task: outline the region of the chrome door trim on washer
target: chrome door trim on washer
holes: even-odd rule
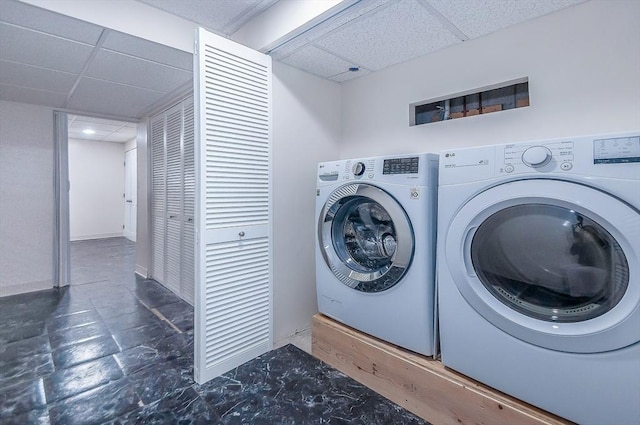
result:
[[[531,179],[505,183],[488,189],[475,196],[459,209],[449,225],[445,239],[446,264],[457,288],[466,301],[483,317],[497,327],[511,335],[526,342],[558,351],[582,353],[601,352],[618,349],[640,341],[640,270],[640,212],[618,199],[594,188],[571,182],[555,180]],[[522,313],[496,297],[480,280],[471,255],[473,240],[480,226],[497,213],[512,207],[531,204],[552,206],[566,209],[588,218],[603,228],[617,243],[625,258],[628,270],[619,275],[628,279],[623,295],[615,306],[602,314],[582,321],[566,322],[543,320]],[[524,246],[521,254],[526,256],[528,247]]]
[[[410,220],[401,205],[390,194],[376,186],[364,183],[349,183],[336,189],[331,193],[320,214],[318,226],[318,238],[321,252],[326,263],[338,280],[351,288],[362,292],[373,293],[385,291],[399,282],[406,272],[411,263],[414,250],[414,238]],[[358,233],[353,227],[353,217],[360,219],[360,214],[364,214],[366,223],[357,224],[368,233],[357,243],[347,241],[347,233]],[[371,210],[378,216],[372,217]]]

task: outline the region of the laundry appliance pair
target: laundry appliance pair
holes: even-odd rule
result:
[[[440,155],[438,214],[438,273],[439,319],[442,362],[450,368],[522,400],[577,423],[599,425],[623,425],[640,424],[640,132],[568,138],[443,151]]]
[[[438,156],[433,154],[420,154],[356,159],[325,162],[318,164],[316,208],[317,229],[316,252],[316,275],[318,306],[320,312],[345,324],[375,337],[427,356],[433,356],[435,348],[435,261],[436,203],[438,164]]]

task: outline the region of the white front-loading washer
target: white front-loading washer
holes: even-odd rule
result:
[[[345,324],[375,337],[427,356],[434,355],[435,322],[434,305],[436,201],[438,156],[434,154],[417,154],[323,162],[318,165],[316,208],[317,229],[316,244],[316,275],[318,306],[320,312]]]
[[[440,156],[438,223],[438,265],[439,321],[442,362],[447,366],[481,382],[579,424],[640,425],[640,132],[622,134],[580,137],[443,151]]]

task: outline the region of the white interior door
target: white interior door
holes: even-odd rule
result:
[[[203,383],[271,349],[272,345],[271,182],[271,58],[241,45],[199,29],[194,59],[195,79],[195,128],[196,200],[195,207],[196,252],[195,353],[195,380]]]
[[[124,236],[128,239],[134,242],[136,241],[137,203],[137,149],[133,149],[125,152],[125,207]]]

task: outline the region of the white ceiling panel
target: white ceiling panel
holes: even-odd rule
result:
[[[193,55],[189,53],[175,49],[115,31],[111,31],[102,46],[103,48],[145,59],[165,65],[167,65],[191,72],[193,68]]]
[[[0,0],[0,19],[5,22],[32,29],[72,40],[89,44],[95,44],[100,36],[102,28],[98,26],[62,15],[56,14],[25,3],[7,0]]]
[[[60,108],[64,106],[67,97],[66,93],[61,93],[16,86],[12,86],[4,84],[0,84],[0,100],[33,104],[44,106]]]
[[[524,21],[553,12],[565,7],[580,3],[586,0],[543,0],[529,1],[523,0],[519,1],[491,0],[425,0],[430,4],[462,32],[472,39]]]
[[[157,102],[163,97],[164,93],[105,81],[87,77],[80,80],[80,82],[68,104],[67,108],[79,111],[85,111],[97,114],[136,118],[136,119],[143,118],[138,115],[148,107],[148,106]]]
[[[192,79],[192,73],[183,70],[127,55],[122,54],[107,50],[101,49],[94,58],[86,72],[86,76],[92,77],[166,93],[180,86],[185,84]]]
[[[367,0],[365,1],[359,1],[347,9],[340,12],[329,19],[309,29],[293,39],[287,41],[268,52],[274,59],[280,60],[292,54],[297,50],[340,27],[346,25],[351,21],[380,7],[384,6],[391,1],[397,0]]]
[[[205,27],[221,34],[229,35],[236,30],[238,26],[265,10],[276,2],[276,0],[161,0],[137,0],[193,22],[199,23]]]
[[[0,60],[0,83],[11,85],[62,93],[66,95],[73,86],[77,78],[76,74],[61,72],[19,63],[11,62]]]
[[[137,131],[137,124],[128,122],[102,119],[85,116],[68,115],[68,133],[70,138],[96,141],[124,143],[135,138]],[[92,130],[95,134],[86,134],[84,130]]]
[[[326,78],[349,71],[347,70],[354,65],[344,60],[313,45],[307,45],[282,61],[282,62],[297,68],[301,69],[318,76]]]
[[[416,0],[402,0],[392,2],[386,7],[378,9],[332,32],[314,43],[342,57],[349,58],[357,64],[374,71],[423,55],[460,42],[462,41],[446,29],[438,19],[431,14]]]
[[[0,22],[0,59],[23,63],[64,72],[79,73],[88,59],[93,49],[92,46],[52,36]]]

